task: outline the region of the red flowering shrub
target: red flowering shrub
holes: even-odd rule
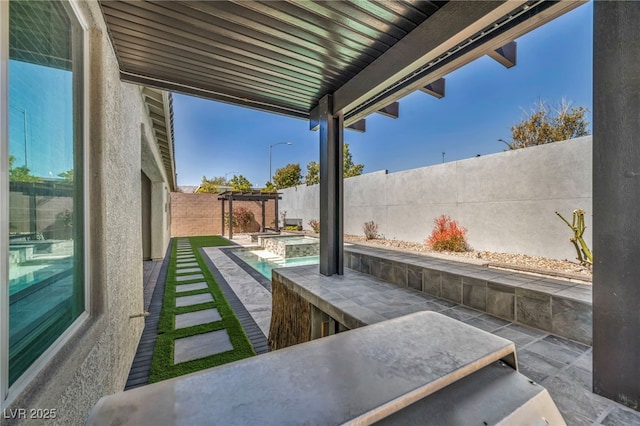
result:
[[[426,243],[430,248],[436,251],[450,251],[461,252],[469,250],[466,238],[467,230],[459,225],[448,216],[442,215],[434,220],[434,228]]]
[[[232,224],[235,231],[238,227],[240,230],[240,232],[248,232],[252,230],[255,221],[253,213],[248,209],[244,207],[239,207],[233,210],[233,220]],[[225,212],[225,229],[228,228],[229,222],[229,214]]]

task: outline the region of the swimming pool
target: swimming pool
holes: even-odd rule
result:
[[[234,254],[244,262],[270,280],[272,276],[271,272],[275,268],[290,267],[317,264],[319,263],[319,256],[310,256],[291,258],[285,259],[268,251],[260,249],[253,250],[234,250]]]

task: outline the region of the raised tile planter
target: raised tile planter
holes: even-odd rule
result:
[[[303,236],[262,236],[258,238],[259,244],[265,249],[285,259],[289,258],[313,256],[319,255],[319,239]]]
[[[401,287],[407,287],[515,322],[530,326],[587,344],[592,345],[592,316],[591,285],[546,278],[539,276],[506,271],[434,258],[359,246],[345,247],[344,260],[346,267],[368,274]]]

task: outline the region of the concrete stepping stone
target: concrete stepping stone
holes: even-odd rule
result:
[[[197,279],[204,279],[204,276],[201,274],[196,274],[194,275],[188,275],[180,276],[176,277],[176,281],[180,282],[192,280]]]
[[[212,302],[214,301],[213,296],[209,293],[205,293],[196,295],[177,297],[176,300],[176,307],[182,307],[195,305],[205,303]]]
[[[196,262],[178,262],[177,268],[195,267],[199,267],[199,264]]]
[[[201,270],[199,267],[193,268],[185,268],[177,267],[179,268],[175,271],[179,274],[188,273],[194,273],[201,272]]]
[[[215,331],[174,340],[174,364],[180,363],[217,354],[231,350],[234,350],[226,330]]]
[[[181,292],[191,291],[196,290],[205,289],[209,288],[206,282],[200,282],[202,283],[185,284],[177,285],[176,288],[176,292],[180,293]]]
[[[182,256],[184,257],[177,258],[177,263],[184,263],[195,262],[196,260],[195,256]]]
[[[175,320],[175,328],[178,329],[219,321],[222,319],[217,309],[213,308],[199,311],[176,315]]]

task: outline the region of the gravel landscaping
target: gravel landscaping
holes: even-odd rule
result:
[[[513,269],[518,271],[552,276],[559,278],[574,279],[587,282],[591,281],[592,269],[581,265],[577,261],[552,259],[548,258],[518,254],[502,253],[472,250],[467,252],[437,252],[430,249],[424,244],[394,240],[378,239],[366,240],[364,236],[351,235],[345,234],[344,238],[345,242],[359,244],[412,253],[444,258],[506,269]]]

